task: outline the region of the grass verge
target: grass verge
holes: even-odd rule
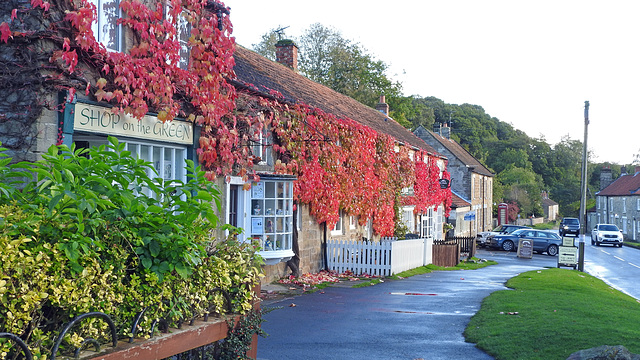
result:
[[[464,261],[453,267],[441,267],[430,264],[402,272],[386,278],[385,279],[375,278],[368,281],[362,282],[352,286],[353,288],[364,287],[375,285],[386,280],[397,280],[417,275],[429,273],[433,271],[467,270],[473,270],[485,267],[491,265],[496,265],[497,262],[490,260],[482,260],[475,258],[471,258],[470,260]]]
[[[640,243],[638,242],[627,240],[624,242],[624,246],[631,247],[638,249],[640,249]]]
[[[514,290],[496,291],[484,299],[480,311],[473,316],[464,333],[466,340],[473,343],[497,359],[565,359],[573,352],[603,345],[623,345],[633,353],[640,353],[640,338],[637,325],[640,321],[640,303],[635,299],[612,288],[600,280],[584,273],[565,269],[549,269],[523,273],[509,280],[506,285]]]

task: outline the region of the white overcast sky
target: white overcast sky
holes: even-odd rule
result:
[[[536,139],[542,135],[553,146],[565,135],[575,140],[584,140],[584,101],[590,101],[588,147],[595,155],[594,161],[629,164],[640,151],[640,112],[637,105],[640,100],[640,0],[551,0],[526,1],[508,0],[402,0],[388,1],[372,0],[312,1],[290,0],[226,0],[224,4],[231,8],[231,18],[237,43],[248,48],[260,41],[261,35],[274,28],[289,26],[284,32],[291,37],[300,36],[310,25],[317,22],[340,31],[344,38],[359,43],[374,57],[390,65],[389,76],[403,84],[404,95],[433,96],[453,105],[467,103],[482,106],[488,114],[512,125]]]

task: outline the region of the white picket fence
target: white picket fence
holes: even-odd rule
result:
[[[365,274],[379,276],[389,276],[407,270],[430,264],[432,260],[432,250],[433,238],[424,238],[398,241],[393,238],[384,238],[379,242],[372,242],[341,240],[328,240],[327,245],[327,263],[329,270],[342,273],[348,270],[357,275]]]

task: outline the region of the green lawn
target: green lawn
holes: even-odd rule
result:
[[[635,299],[612,288],[600,280],[589,275],[574,270],[554,269],[526,272],[509,280],[506,285],[513,290],[504,290],[495,292],[483,300],[480,311],[473,316],[464,334],[467,340],[498,359],[565,359],[573,352],[603,345],[623,345],[633,353],[640,353],[640,303]]]

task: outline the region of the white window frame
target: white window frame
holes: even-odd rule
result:
[[[433,207],[428,207],[426,214],[423,214],[421,218],[421,237],[425,238],[430,237],[434,238],[434,223],[435,225],[434,212]]]
[[[105,46],[108,51],[119,52],[123,51],[123,29],[122,25],[117,23],[118,19],[122,18],[122,12],[120,8],[120,0],[89,0],[92,4],[96,6],[97,18],[92,24],[92,30],[97,41]],[[111,6],[115,3],[116,11],[115,18],[116,16],[116,24],[114,24],[115,38],[113,39],[108,38],[108,31],[104,33],[105,28],[110,26],[109,16],[107,14],[104,10],[105,7]],[[113,46],[109,45],[110,40],[114,42]]]
[[[623,209],[622,212],[625,213],[626,213],[626,197],[623,197],[622,200],[622,205]]]
[[[250,191],[241,191],[239,202],[243,202],[243,207],[248,210],[243,212],[244,216],[240,216],[238,220],[244,230],[242,239],[250,239],[258,242],[261,248],[260,254],[265,261],[265,265],[273,265],[290,259],[294,254],[292,249],[293,239],[293,179],[267,178],[263,176],[259,182],[252,182]]]
[[[356,222],[356,217],[352,215],[350,215],[349,218],[349,228],[352,230],[356,228],[357,220]]]
[[[262,131],[254,130],[253,144],[252,142],[251,147],[252,154],[260,158],[259,165],[267,165],[271,163],[271,158],[270,143],[271,137],[269,134],[268,130],[265,126]]]
[[[337,236],[344,235],[343,216],[343,210],[340,210],[338,220],[335,225],[331,231],[331,235],[333,236]]]
[[[609,198],[609,211],[613,211],[613,198]]]
[[[161,178],[167,181],[174,180],[178,180],[186,183],[187,179],[186,172],[187,147],[175,144],[138,140],[140,139],[118,138],[119,142],[125,144],[125,150],[130,151],[132,156],[146,161],[151,162],[157,173],[153,173],[152,169],[147,169],[147,175],[151,178]],[[83,141],[88,142],[90,147],[95,147],[108,144],[107,138],[87,135],[73,135],[73,141]],[[143,188],[142,192],[146,195],[151,197],[155,195],[147,188]]]
[[[636,210],[639,211],[640,211],[640,198],[636,200],[637,204]]]
[[[413,212],[415,207],[416,206],[407,206],[402,208],[402,221],[407,228],[408,228],[410,233],[413,233],[415,230],[415,217]]]
[[[180,15],[176,23],[176,38],[180,45],[179,54],[179,60],[178,67],[185,70],[188,68],[190,57],[190,51],[189,40],[191,33],[191,24],[187,20],[188,13],[185,9]],[[170,10],[171,4],[167,3],[164,8],[165,14],[165,18],[170,22],[174,22],[170,14]]]

